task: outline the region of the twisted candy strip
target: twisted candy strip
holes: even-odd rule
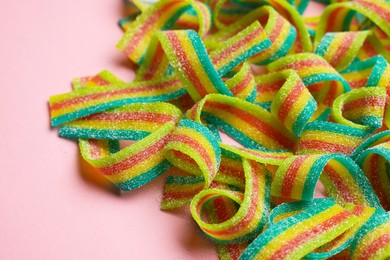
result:
[[[250,66],[247,62],[245,62],[236,74],[225,82],[226,85],[230,91],[231,91],[234,96],[245,100],[249,102],[253,102],[256,97],[257,93],[257,92],[254,75]]]
[[[353,226],[358,218],[329,199],[314,200],[308,208],[304,211],[289,218],[280,221],[272,225],[252,242],[239,258],[242,259],[279,259],[284,258],[299,259],[308,254],[308,253],[332,240]]]
[[[339,73],[345,78],[352,88],[371,87],[387,87],[389,83],[389,77],[388,79],[389,71],[389,65],[385,59],[381,56],[376,56],[369,59],[362,61],[354,61],[349,67]]]
[[[234,77],[226,82],[227,86],[224,85],[216,74],[223,75],[250,56],[268,45],[268,41],[264,38],[264,34],[258,24],[254,23],[249,27],[230,39],[224,44],[211,53],[212,61],[217,70],[210,64],[208,56],[199,38],[192,31],[188,31],[187,34],[182,33],[168,32],[157,37],[152,38],[148,49],[146,58],[137,72],[136,80],[146,80],[157,79],[164,76],[168,70],[168,59],[165,54],[164,50],[171,55],[170,61],[177,65],[176,69],[180,76],[183,70],[187,71],[187,75],[182,75],[181,79],[187,89],[195,99],[201,94],[203,96],[205,91],[210,92],[221,91],[230,95],[229,89],[233,90],[233,95],[243,98],[253,99],[255,94],[252,84],[253,75],[248,65],[244,65]],[[198,63],[193,62],[191,63],[186,62],[186,56],[192,57],[196,46],[198,50],[195,55],[199,58]],[[180,97],[187,105],[192,103],[187,95]],[[165,39],[167,34],[171,35],[170,40]],[[164,49],[159,42],[163,42]],[[178,106],[184,106],[179,103]],[[191,36],[190,40],[187,36]]]
[[[161,78],[165,76],[169,73],[169,62],[167,57],[165,54],[160,42],[156,37],[152,37],[149,44],[142,63],[139,68],[136,72],[135,81],[152,80]]]
[[[218,94],[210,94],[195,105],[192,109],[187,112],[186,117],[195,121],[201,122],[201,116],[221,129],[226,133],[243,145],[248,148],[256,149],[262,151],[267,151],[271,154],[273,153],[284,152],[292,149],[295,142],[295,137],[284,128],[278,120],[267,111],[255,105],[243,100],[233,97],[229,97]]]
[[[312,116],[317,107],[317,105],[314,99],[305,86],[298,75],[294,72],[290,72],[288,77],[286,81],[274,97],[271,106],[271,112],[286,128],[299,137],[304,127],[309,120]]]
[[[199,19],[199,34],[202,36],[206,35],[211,25],[210,12],[207,6],[200,2],[189,0],[180,0],[174,1],[164,0],[158,2],[147,9],[138,16],[135,22],[131,23],[124,35],[118,44],[117,47],[121,50],[134,62],[141,65],[145,51],[144,45],[145,46],[149,45],[150,40],[154,33],[162,29],[167,29],[171,28],[180,15],[192,7],[196,12]]]
[[[357,0],[350,2],[336,3],[328,6],[323,12],[316,34],[315,41],[317,44],[326,32],[348,31],[349,29],[350,23],[356,13],[357,12],[363,15],[369,19],[377,26],[388,36],[390,36],[390,29],[388,25],[390,21],[389,8],[389,3],[381,0]]]
[[[159,33],[158,36],[166,53],[168,54],[168,58],[176,71],[184,73],[177,73],[189,93],[194,100],[198,101],[206,95],[212,93],[220,93],[232,96],[232,94],[219,77],[210,60],[204,47],[199,38],[194,31],[169,31]],[[211,59],[217,68],[219,68],[219,75],[225,74],[248,57],[258,52],[265,47],[270,46],[264,37],[260,26],[256,26],[248,27],[255,29],[251,32],[244,32],[247,38],[243,42],[239,42],[240,53],[244,53],[246,57],[241,57],[236,53],[229,52],[238,47],[233,44],[229,49],[222,48],[223,52],[216,52],[212,53]],[[221,66],[222,61],[227,54],[235,57],[232,63]],[[246,45],[251,48],[246,49]],[[259,42],[256,46],[253,44]],[[232,59],[228,57],[226,59]]]
[[[269,205],[269,188],[270,176],[267,175],[264,168],[256,162],[245,159],[242,160],[245,177],[245,190],[244,194],[232,191],[220,189],[210,189],[202,191],[195,196],[191,203],[191,214],[202,230],[208,236],[214,240],[225,243],[235,243],[249,240],[254,238],[262,231],[266,218]],[[221,223],[208,223],[203,220],[201,216],[201,212],[204,206],[210,201],[220,196],[224,196],[238,203],[240,206],[236,213],[229,219]]]
[[[269,35],[270,40],[272,43],[271,47],[261,52],[254,57],[249,60],[258,65],[262,65],[267,64],[284,56],[290,50],[294,43],[296,38],[296,29],[281,15],[272,8],[268,6],[265,6],[254,11],[250,14],[248,16],[252,14],[256,16],[262,24],[265,24],[264,27],[265,32]],[[263,21],[267,17],[267,22]]]
[[[270,113],[245,101],[237,98],[224,96],[217,94],[209,94],[206,98],[195,105],[192,110],[188,111],[187,116],[201,123],[200,115],[205,116],[215,124],[215,123],[233,137],[240,141],[254,143],[254,141],[248,138],[246,135],[250,137],[263,142],[263,145],[268,145],[269,149],[281,146],[277,143],[270,143],[272,139],[266,136],[280,136],[275,140],[288,140],[281,135],[289,136],[287,131],[279,124],[279,128],[275,128],[276,120],[272,118]],[[198,179],[191,181],[181,177],[170,177],[166,184],[162,206],[164,209],[181,205],[189,201],[193,193],[189,192],[190,186],[197,187],[194,192],[199,190],[202,180]],[[292,154],[285,150],[270,150],[262,148],[262,151],[258,151],[246,149],[235,149],[220,143],[219,145],[227,152],[236,153],[256,161],[273,164],[280,164],[282,160]],[[249,122],[252,131],[247,131],[238,136],[239,131],[243,131],[245,126]],[[192,160],[185,160],[189,163],[185,170],[193,169],[194,163]],[[221,171],[216,177],[217,180],[221,180],[226,183],[225,176],[221,177]],[[252,111],[250,114],[242,110],[246,106],[251,107],[246,111]],[[246,123],[241,118],[246,114],[248,119]],[[225,168],[222,172],[223,175],[229,174]],[[234,183],[228,182],[228,184],[235,184],[239,187],[240,183]],[[246,143],[246,147],[255,145]],[[261,139],[256,136],[265,136]],[[172,194],[168,196],[166,193]],[[192,156],[193,160],[196,157]],[[168,202],[169,198],[172,201]],[[259,147],[256,143],[256,147]]]
[[[161,208],[170,209],[190,203],[191,213],[203,232],[218,244],[217,248],[221,258],[230,259],[300,257],[315,259],[349,254],[348,247],[354,240],[350,255],[357,258],[372,255],[389,256],[387,233],[375,242],[364,239],[371,231],[378,235],[380,229],[372,226],[389,206],[389,185],[387,173],[389,137],[388,132],[383,132],[364,140],[374,132],[379,132],[389,125],[387,98],[390,70],[386,48],[390,47],[387,11],[390,4],[380,1],[359,0],[329,6],[319,22],[311,20],[313,28],[318,24],[318,31],[311,31],[317,47],[315,53],[298,54],[303,51],[312,52],[312,44],[301,15],[309,1],[235,0],[230,4],[225,0],[204,1],[214,8],[213,19],[206,4],[194,0],[161,1],[153,5],[134,0],[129,14],[141,13],[135,21],[125,20],[120,24],[127,29],[118,47],[140,66],[133,83],[126,83],[106,71],[94,76],[74,80],[74,92],[52,97],[50,103],[53,126],[61,124],[60,135],[80,139],[80,150],[85,159],[122,190],[129,190],[142,186],[171,168],[178,175],[167,177]],[[301,202],[281,205],[272,210],[267,230],[260,234],[266,226],[271,195]],[[320,178],[327,191],[341,206],[328,199],[313,199],[315,186]],[[249,63],[266,66],[270,73],[255,77]],[[220,129],[245,147],[240,147],[224,144]],[[212,19],[221,30],[202,42],[201,38],[209,31]],[[121,150],[118,141],[124,139],[139,141]],[[177,126],[181,113],[172,103],[183,109],[193,106]],[[161,31],[171,28],[194,29],[198,31]],[[351,28],[359,32],[333,32]],[[335,21],[344,21],[344,25],[336,25]],[[324,17],[334,19],[326,24]]]
[[[242,155],[236,153],[223,148],[223,146],[219,146],[221,147],[221,162],[219,170],[216,175],[214,179],[216,181],[227,184],[234,190],[245,191],[245,176],[244,169],[242,163]]]
[[[169,31],[165,32],[161,32],[160,37],[161,43],[176,71],[183,71],[183,73],[177,73],[190,95],[195,101],[199,100],[209,93],[222,93],[226,95],[232,95],[222,81],[218,76],[211,63],[204,60],[204,57],[207,57],[207,53],[200,40],[196,35],[194,31]]]
[[[219,196],[214,198],[206,204],[204,206],[202,210],[202,214],[205,214],[207,219],[208,223],[212,224],[221,223],[230,219],[235,215],[238,209],[239,205],[234,201],[227,197],[223,196]],[[217,243],[216,248],[220,259],[238,259],[239,257],[249,244],[248,240],[243,242],[235,243]],[[242,161],[238,162],[240,163],[242,169]]]
[[[351,244],[355,236],[357,231],[366,223],[371,220],[371,217],[381,210],[369,207],[347,203],[344,208],[349,211],[353,214],[358,217],[357,221],[355,223],[352,227],[328,243],[320,247],[313,252],[309,253],[305,258],[312,259],[322,259],[330,257],[344,251],[349,251],[348,248]]]
[[[374,87],[376,88],[367,88],[357,89],[339,96],[333,103],[332,114],[333,120],[338,123],[367,131],[374,130],[382,126],[382,119],[384,114],[386,99],[386,90],[383,88]]]
[[[270,111],[271,104],[275,96],[283,85],[285,84],[287,79],[290,74],[290,69],[285,71],[273,72],[267,74],[261,75],[255,77],[255,81],[257,90],[257,95],[255,99],[254,104],[258,105]]]
[[[340,84],[341,82],[342,91],[346,93],[349,89],[349,84],[339,75],[335,69],[331,66],[321,57],[315,54],[303,53],[305,54],[296,54],[287,56],[272,63],[267,66],[270,71],[279,71],[288,69],[292,69],[296,71],[306,86],[314,84],[320,82],[328,80],[333,80]]]
[[[288,129],[297,135],[301,135],[295,148],[296,154],[319,153],[342,153],[349,155],[364,139],[368,135],[367,131],[361,130],[354,127],[344,125],[318,121],[316,122],[308,123],[309,119],[316,116],[314,111],[317,105],[308,91],[304,87],[296,73],[287,70],[263,76],[256,77],[258,92],[258,97],[255,99],[263,106],[271,106],[271,113],[277,117],[284,125]],[[369,114],[371,110],[367,107],[363,107]],[[297,87],[295,92],[290,90],[293,86]],[[295,103],[292,102],[298,100],[300,101]],[[298,85],[293,84],[298,81]],[[268,105],[271,101],[273,105]],[[297,97],[298,93],[301,96]],[[286,115],[288,120],[285,119]]]
[[[260,1],[265,4],[268,4],[278,11],[282,15],[296,28],[297,32],[297,37],[294,43],[294,53],[307,52],[312,52],[312,45],[309,34],[304,24],[303,18],[299,14],[299,13],[288,1],[266,0]]]
[[[153,78],[164,75],[167,68],[168,61],[172,64],[179,77],[189,94],[195,101],[199,100],[209,93],[222,93],[226,95],[232,95],[228,88],[220,78],[242,62],[262,50],[270,46],[270,43],[259,23],[256,22],[223,44],[217,49],[210,53],[210,58],[200,39],[194,31],[168,31],[157,33],[156,36],[161,43],[162,48],[153,37],[148,52],[150,58],[145,59],[145,64],[141,65],[140,74],[137,74],[137,79],[144,78],[152,78],[149,75],[158,73]],[[162,57],[164,54],[162,50],[167,54],[167,61]],[[163,65],[155,66],[156,62]]]
[[[320,56],[313,54],[303,53],[305,54],[297,54],[286,56],[266,66],[271,71],[279,71],[289,69],[295,70],[309,90],[319,105],[324,105],[330,107],[337,96],[350,90],[350,86],[332,66]]]
[[[320,177],[329,195],[333,197],[339,204],[344,205],[346,202],[380,208],[380,204],[377,197],[371,187],[368,181],[360,169],[349,157],[339,154],[334,154],[324,155],[318,154],[316,155],[307,155],[293,156],[285,160],[278,168],[273,179],[271,191],[274,196],[281,196],[293,199],[309,201],[313,199],[316,184]]]
[[[291,48],[296,37],[296,29],[282,16],[271,7],[269,6],[263,6],[252,11],[225,29],[205,39],[205,45],[209,48],[214,49],[218,47],[221,41],[234,35],[255,21],[259,21],[264,28],[264,32],[269,36],[272,46],[262,51],[250,59],[250,62],[260,65],[265,64],[284,56]]]
[[[212,46],[221,38],[228,35],[234,35],[239,29],[255,20],[259,20],[261,22],[274,45],[271,49],[265,51],[255,59],[253,59],[254,62],[260,64],[264,64],[283,56],[292,46],[295,52],[308,51],[312,48],[308,33],[305,27],[302,19],[294,8],[286,2],[274,1],[262,1],[262,3],[271,6],[264,6],[249,13],[211,37],[211,39],[206,39],[206,43],[214,43]],[[275,13],[274,9],[278,10],[278,13]],[[255,6],[260,6],[257,2]],[[251,8],[246,10],[252,10],[252,6]],[[213,17],[217,17],[215,13]]]
[[[218,48],[210,53],[210,57],[219,75],[222,76],[227,73],[242,62],[246,61],[247,59],[271,46],[271,42],[268,36],[261,26],[259,22],[256,21],[251,24],[236,34],[235,36],[231,37]]]
[[[73,89],[86,88],[105,86],[112,84],[124,84],[124,82],[118,78],[113,74],[110,71],[104,70],[93,76],[82,77],[80,78],[76,78],[72,80],[72,85]],[[91,155],[96,158],[101,157],[105,157],[120,151],[120,144],[118,140],[112,140],[87,139],[85,142],[91,152]],[[84,138],[94,138],[91,136],[87,136]],[[60,127],[59,135],[62,136]],[[68,137],[72,138],[71,135]],[[75,138],[79,136],[74,136]]]
[[[205,187],[208,187],[212,181],[219,168],[220,160],[220,149],[215,139],[212,134],[207,128],[200,124],[190,120],[182,120],[173,132],[167,144],[164,149],[164,156],[174,165],[178,168],[196,175],[204,177]],[[198,167],[194,167],[194,161],[196,166]]]
[[[324,57],[337,71],[340,71],[347,68],[357,57],[364,60],[380,54],[388,59],[389,59],[389,55],[381,43],[371,31],[360,31],[356,32],[348,32],[328,33],[323,36],[315,52],[317,54]]]

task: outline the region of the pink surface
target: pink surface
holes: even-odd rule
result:
[[[129,68],[127,59],[114,47],[122,34],[115,22],[123,15],[121,0],[50,1],[46,0],[24,1],[3,0],[1,4],[0,29],[1,34],[0,47],[1,90],[0,101],[0,143],[2,147],[0,151],[0,259],[143,259],[217,259],[214,247],[196,228],[195,224],[185,212],[166,213],[159,210],[164,176],[140,189],[121,195],[91,181],[80,171],[77,146],[74,142],[57,137],[57,129],[50,129],[47,102],[49,96],[70,91],[69,81],[74,77],[91,75],[108,68],[124,80],[130,80],[133,75]]]

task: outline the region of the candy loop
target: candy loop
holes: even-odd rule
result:
[[[163,200],[161,206],[162,209],[170,209],[180,207],[190,203],[193,197],[205,188],[204,176],[191,177],[187,176],[169,176],[166,181],[163,194]],[[243,192],[245,187],[245,179],[241,156],[231,151],[225,149],[221,149],[221,159],[219,169],[214,178],[212,183],[209,186],[213,188],[220,188]],[[227,213],[221,209],[220,216],[222,216]],[[213,211],[211,208],[210,215],[212,218]],[[224,204],[229,203],[225,201]],[[223,187],[224,185],[228,187]]]
[[[375,88],[367,88],[357,89],[339,96],[333,103],[332,112],[332,117],[335,122],[348,126],[364,130],[369,132],[381,127],[382,125],[382,120],[385,108],[386,98],[386,90],[383,88],[373,87]]]
[[[356,204],[379,208],[381,207],[377,197],[371,187],[368,181],[358,166],[347,156],[340,154],[334,154],[322,155],[318,154],[316,155],[309,155],[293,156],[287,159],[280,165],[275,174],[272,184],[271,192],[273,196],[282,197],[299,200],[304,200],[309,201],[313,199],[316,184],[320,178],[326,189],[329,195],[335,199],[337,203],[343,205],[348,202]]]
[[[259,21],[264,28],[264,31],[269,38],[272,44],[269,48],[263,50],[249,60],[252,63],[259,64],[257,65],[267,64],[287,54],[293,45],[296,38],[296,29],[281,15],[271,6],[263,6],[252,11],[244,16],[239,20],[222,30],[206,39],[204,44],[209,48],[213,49],[217,48],[224,39],[231,37],[255,21]]]
[[[203,232],[212,239],[220,243],[235,243],[250,240],[257,236],[262,230],[265,223],[270,200],[268,186],[271,178],[264,172],[264,168],[257,163],[243,158],[243,164],[245,176],[245,193],[242,195],[239,193],[227,190],[213,189],[204,190],[195,196],[191,203],[191,214]],[[229,219],[221,223],[208,223],[202,220],[201,213],[204,206],[210,201],[221,196],[226,196],[241,205],[236,213]]]
[[[283,24],[285,29],[292,28],[288,30],[283,30],[283,33],[279,36],[283,39],[288,39],[286,46],[280,49],[284,51],[290,49],[290,45],[294,45],[294,52],[296,53],[304,51],[309,52],[312,50],[312,46],[309,35],[302,18],[294,7],[286,1],[264,0],[260,1],[238,1],[247,9],[235,9],[238,11],[245,12],[259,6],[259,4],[268,5],[277,10],[280,15],[285,18],[278,21],[280,25],[276,27],[272,26],[273,22],[268,23],[265,27],[267,27],[267,32],[270,36],[272,30],[277,35],[281,34],[276,28]],[[247,14],[240,19],[236,23],[232,23],[227,27],[217,22],[216,25],[224,29],[223,30],[222,34],[230,33],[234,33],[235,29],[249,20],[258,19],[259,15],[258,12],[260,12],[260,16],[265,11],[267,12],[272,12],[263,7],[255,11]],[[226,1],[222,0],[217,3],[218,7]],[[274,13],[270,13],[270,21],[276,21],[271,17]],[[287,20],[291,25],[285,24],[284,20]],[[295,42],[293,42],[295,37],[295,31],[297,36]],[[214,17],[218,17],[218,14],[214,13]],[[294,26],[295,30],[290,26]],[[236,0],[235,3],[239,3]]]
[[[161,207],[165,211],[190,204],[190,212],[202,231],[215,242],[220,259],[276,259],[289,258],[322,259],[336,257],[355,258],[388,257],[390,253],[387,225],[390,221],[384,210],[390,209],[390,185],[388,174],[390,155],[390,131],[385,131],[390,125],[390,53],[390,4],[383,0],[322,0],[329,5],[320,18],[304,18],[299,15],[307,8],[309,0],[203,0],[162,0],[155,3],[147,3],[140,0],[127,0],[128,17],[119,22],[126,31],[117,46],[138,66],[134,82],[126,83],[108,71],[103,71],[93,76],[74,79],[72,92],[50,98],[51,124],[59,127],[59,136],[80,139],[79,146],[83,158],[123,191],[137,188],[153,180],[168,170],[173,175],[166,178]],[[314,199],[314,193],[318,181],[325,187],[327,199]],[[120,150],[120,140],[131,140],[136,142]],[[275,208],[270,212],[271,196]]]
[[[208,188],[219,168],[220,160],[220,149],[213,135],[207,128],[200,124],[190,120],[181,120],[177,127],[173,132],[169,139],[169,140],[164,149],[164,154],[165,158],[178,168],[197,176],[204,176],[204,187]]]

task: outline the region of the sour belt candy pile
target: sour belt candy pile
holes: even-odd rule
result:
[[[59,128],[60,137],[77,139],[82,157],[101,174],[123,191],[130,191],[151,182],[168,170],[172,175],[166,178],[161,208],[165,211],[188,205],[193,218],[206,236],[215,242],[220,259],[326,259],[385,259],[390,257],[390,63],[390,0],[321,0],[325,8],[320,17],[302,17],[309,0],[162,0],[155,3],[128,0],[124,3],[130,16],[118,21],[125,34],[116,46],[138,67],[133,82],[124,82],[109,71],[102,71],[96,75],[73,80],[73,91],[50,97],[51,125]],[[314,197],[320,183],[325,188],[326,198]],[[121,148],[122,140],[132,140],[132,145]],[[226,135],[235,141],[227,142]]]

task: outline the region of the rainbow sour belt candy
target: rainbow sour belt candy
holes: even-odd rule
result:
[[[390,2],[385,0],[321,0],[324,9],[320,17],[302,17],[310,4],[308,0],[163,0],[152,3],[139,0],[125,0],[127,16],[118,22],[125,33],[116,46],[133,62],[136,77],[130,82],[125,82],[106,69],[95,75],[73,79],[71,92],[50,97],[49,102],[51,125],[59,128],[59,136],[78,140],[80,153],[89,166],[123,191],[129,191],[144,185],[167,173],[161,204],[162,211],[188,206],[193,220],[208,239],[214,242],[220,259],[390,259],[390,194]]]

